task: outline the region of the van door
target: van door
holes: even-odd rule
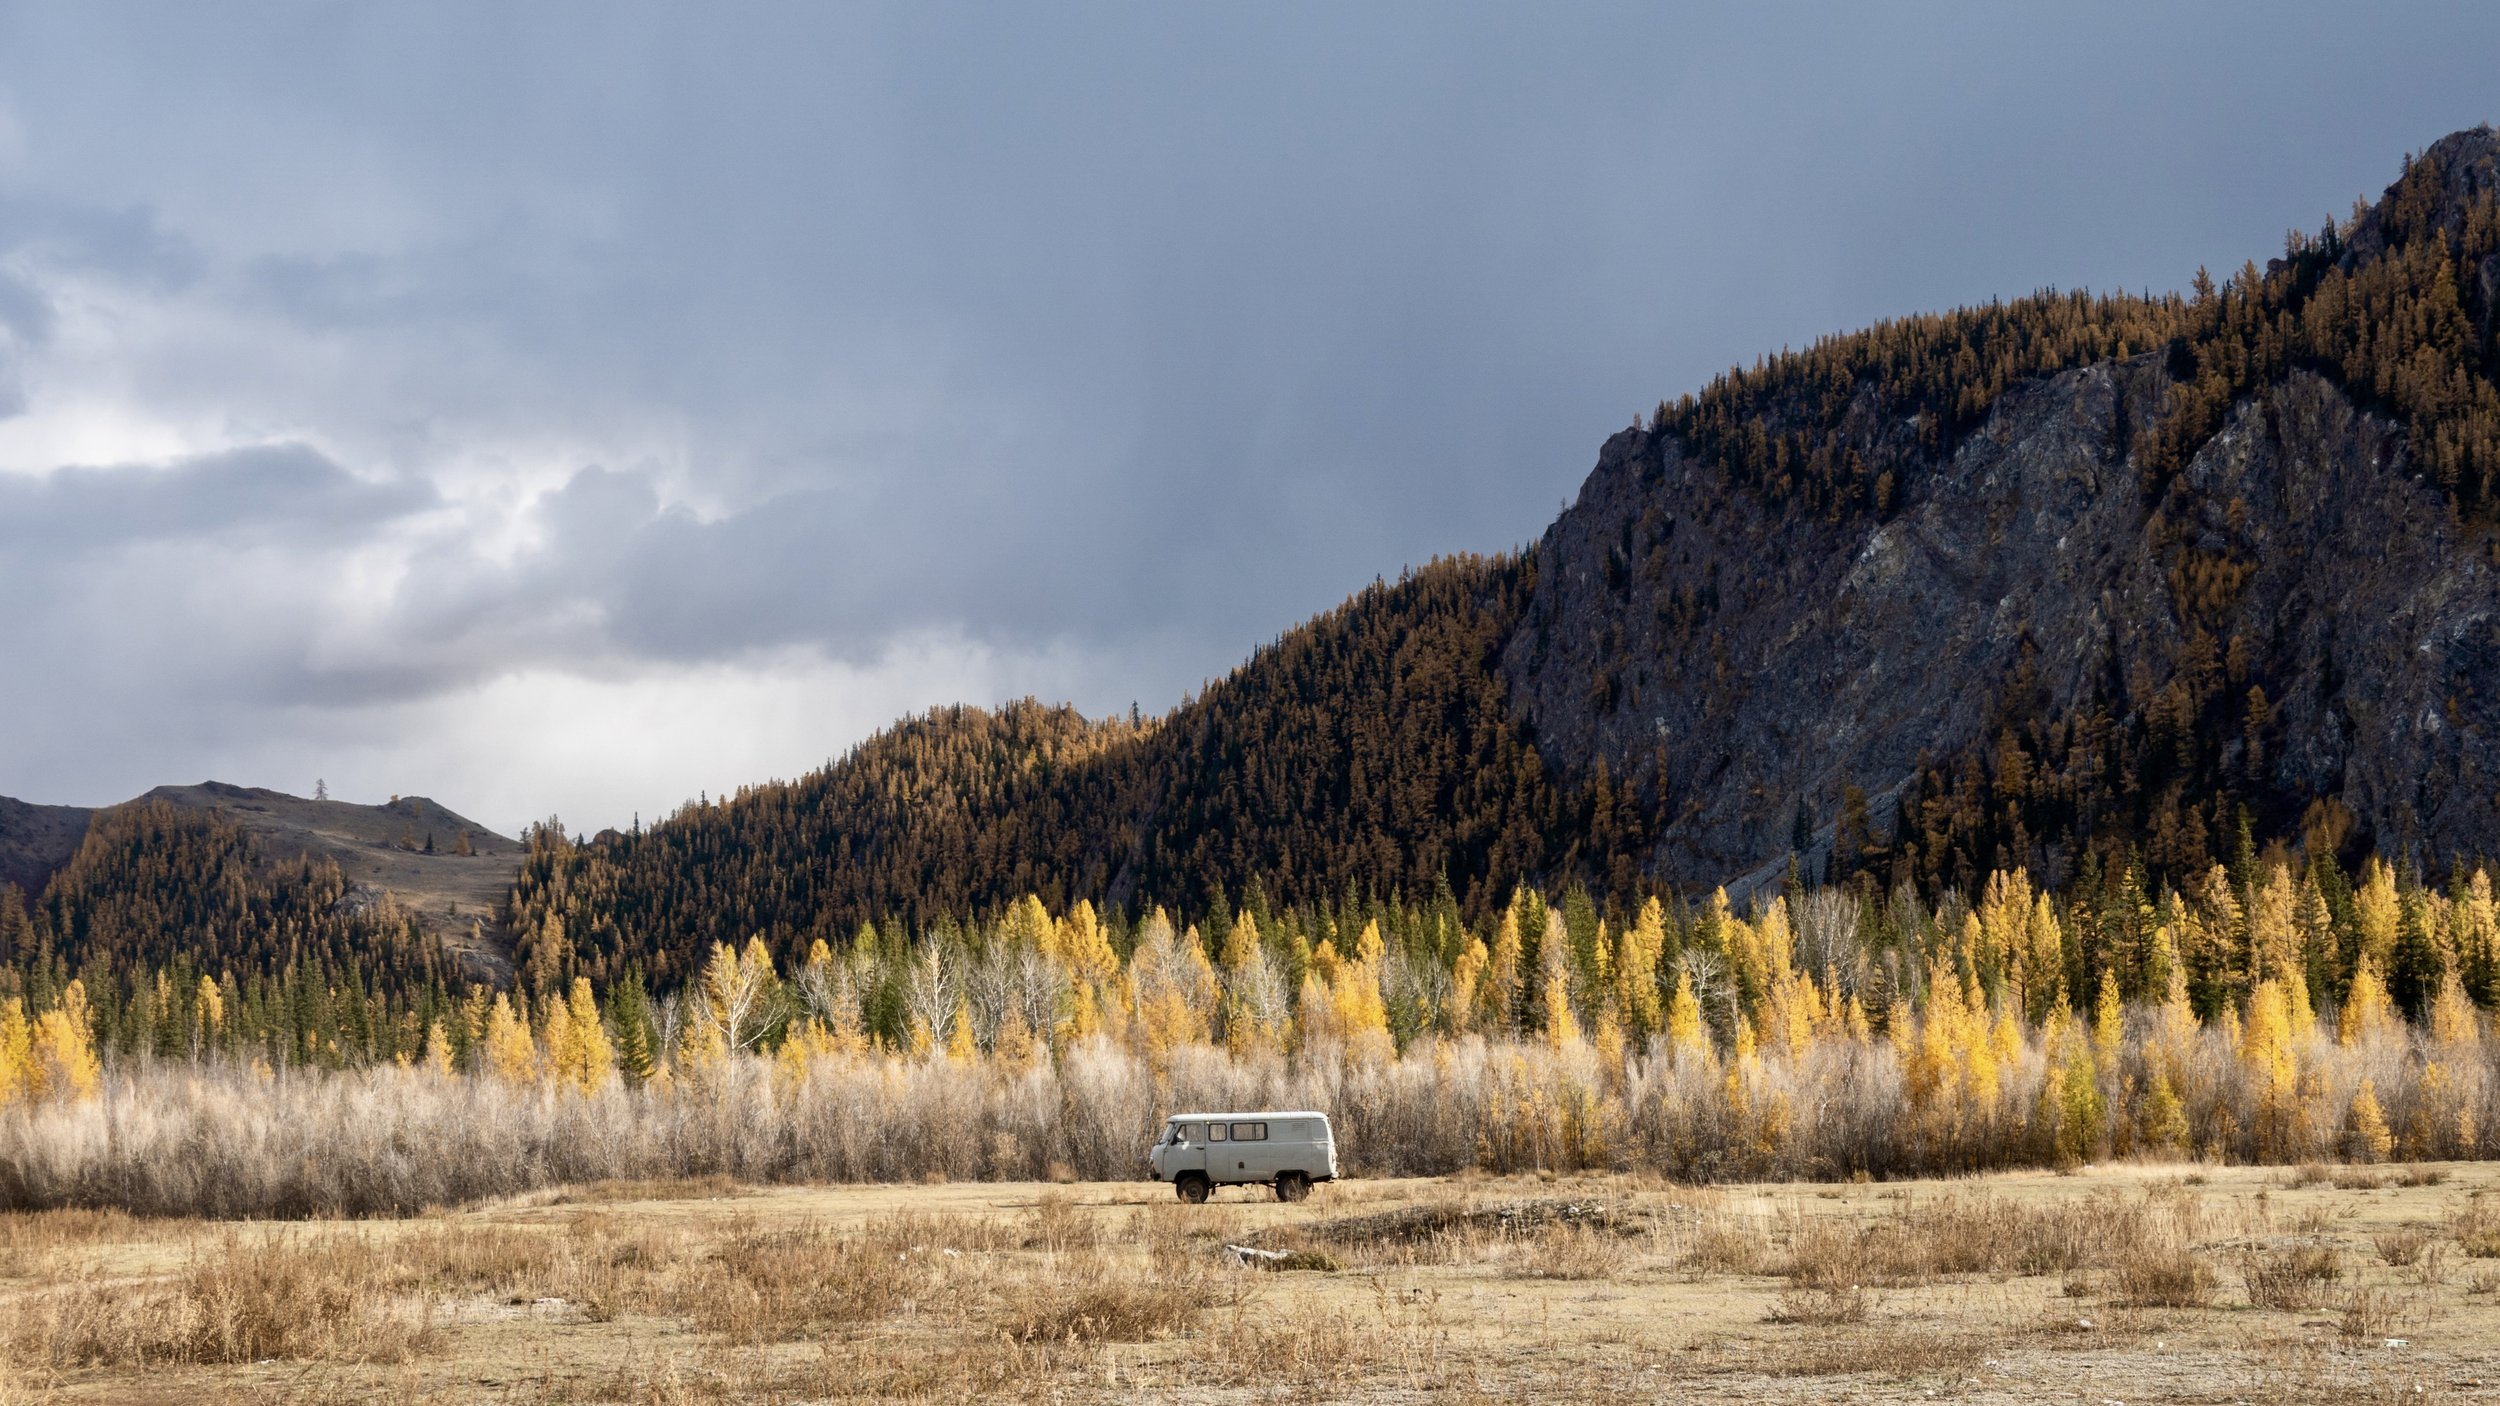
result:
[[[1204,1172],[1208,1171],[1205,1124],[1177,1124],[1175,1128],[1176,1142],[1164,1149],[1165,1181],[1176,1182],[1183,1171]]]
[[[1278,1145],[1273,1139],[1272,1125],[1264,1121],[1245,1120],[1231,1123],[1228,1130],[1232,1144],[1233,1178],[1244,1181],[1267,1181],[1273,1179],[1278,1169],[1277,1152]]]

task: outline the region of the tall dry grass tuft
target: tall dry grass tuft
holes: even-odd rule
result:
[[[196,1249],[180,1271],[167,1282],[135,1284],[95,1278],[17,1299],[0,1334],[0,1349],[14,1362],[58,1370],[84,1367],[225,1364],[273,1358],[397,1363],[426,1348],[435,1338],[429,1299],[403,1296],[383,1260],[359,1237],[327,1236],[304,1240],[230,1235]]]
[[[2253,1250],[2242,1254],[2237,1264],[2251,1304],[2256,1307],[2283,1310],[2300,1310],[2318,1307],[2326,1302],[2328,1287],[2342,1280],[2344,1269],[2341,1253],[2329,1247],[2307,1246],[2272,1252]]]

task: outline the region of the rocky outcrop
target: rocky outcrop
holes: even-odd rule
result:
[[[1654,870],[1672,880],[1714,882],[1787,861],[1797,814],[1827,846],[1844,784],[1866,789],[1877,824],[1922,767],[1985,743],[2018,667],[2029,710],[2074,717],[2105,706],[2117,727],[2142,726],[2144,710],[2207,643],[2236,687],[2265,689],[2276,730],[2258,744],[2253,778],[2286,805],[2337,797],[2378,844],[2430,858],[2500,853],[2500,596],[2481,534],[2462,529],[2443,494],[2405,473],[2402,435],[2317,376],[2302,373],[2242,405],[2173,483],[2150,495],[2125,447],[2167,388],[2148,357],[2076,370],[2006,394],[1976,434],[1911,484],[1890,514],[1846,524],[1789,520],[1666,437],[1628,430],[1609,443],[1579,497],[1537,546],[1537,597],[1502,666],[1549,767],[1583,778],[1602,760],[1615,778],[1664,787]]]

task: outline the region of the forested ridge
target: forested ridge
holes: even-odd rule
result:
[[[1263,649],[1238,670],[1160,720],[1094,720],[1028,700],[999,709],[951,708],[905,721],[810,776],[687,807],[650,829],[574,843],[556,823],[534,828],[512,913],[520,965],[537,973],[582,968],[603,979],[630,961],[667,983],[699,964],[712,941],[762,935],[776,951],[803,951],[813,940],[845,941],[866,921],[921,929],[940,918],[986,912],[1029,892],[1056,906],[1078,901],[1197,910],[1215,887],[1256,877],[1283,901],[1332,901],[1359,894],[1429,896],[1441,884],[1515,886],[1574,850],[1548,848],[1573,825],[1490,666],[1531,576],[1517,558],[1451,558],[1363,591],[1345,605]]]
[[[546,990],[577,974],[606,987],[637,971],[658,991],[686,982],[718,944],[756,940],[786,964],[812,949],[990,922],[1028,894],[1055,912],[1087,904],[1123,933],[1155,907],[1220,923],[1255,889],[1259,904],[1318,915],[1385,903],[1487,930],[1523,884],[1586,892],[1619,925],[1653,892],[1738,877],[1661,872],[1687,769],[1730,764],[1729,756],[1556,749],[1570,719],[1522,708],[1502,656],[1522,631],[1596,631],[1593,622],[1536,612],[1550,542],[1517,555],[1449,558],[1381,583],[1280,638],[1165,716],[1094,719],[1034,702],[944,709],[902,721],[817,772],[691,805],[651,826],[579,840],[554,822],[534,831],[505,915],[523,988]],[[2283,690],[2333,681],[2276,678],[2230,620],[2235,595],[2259,565],[2233,537],[2234,504],[2209,498],[2185,470],[2235,412],[2303,375],[2321,379],[2399,436],[2383,474],[2432,486],[2473,542],[2500,520],[2500,148],[2485,128],[2451,137],[2410,161],[2383,198],[2217,283],[2200,270],[2186,295],[2052,293],[1889,322],[1731,371],[1636,425],[1644,450],[1705,463],[1773,520],[1865,526],[1901,510],[2016,392],[2080,368],[2110,366],[2119,402],[2106,452],[2142,501],[2182,643],[2160,677],[2112,678],[2079,709],[2048,701],[2019,648],[1984,683],[1991,719],[1977,738],[1926,757],[1913,779],[1881,803],[1857,786],[1773,820],[1783,839],[1751,857],[1878,893],[1972,894],[1992,871],[2026,872],[2079,895],[2121,873],[2146,896],[2200,891],[2218,864],[2245,878],[2270,863],[2297,874],[2354,873],[2387,839],[2335,783],[2291,785],[2268,771]],[[246,983],[315,970],[431,1002],[441,971],[368,916],[342,917],[321,874],[266,866],[248,883],[207,860],[156,863],[143,845],[96,848],[56,878],[0,953],[21,970],[164,965],[173,952]],[[1610,586],[1640,592],[1668,641],[1642,668],[1707,677],[1722,600],[1717,569],[1677,584],[1649,578],[1686,503],[1650,501],[1602,563]],[[1596,714],[1624,706],[1626,645],[1607,637],[1574,706]],[[2392,851],[2429,886],[2475,855]]]

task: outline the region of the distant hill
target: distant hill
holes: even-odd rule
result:
[[[0,796],[0,885],[13,885],[24,893],[33,894],[74,854],[93,812],[82,807],[34,804]]]
[[[223,821],[236,836],[238,861],[270,884],[290,883],[308,861],[335,866],[341,889],[332,902],[350,912],[373,908],[384,900],[483,979],[509,972],[500,915],[522,855],[522,845],[421,796],[400,796],[381,806],[306,798],[212,781],[193,785],[161,786],[120,807],[101,809],[32,805],[0,797],[0,882],[16,884],[28,901],[38,900],[96,838],[96,821],[122,811],[156,810]],[[99,853],[77,875],[82,899],[92,902],[138,889],[139,881]],[[171,951],[183,945],[183,934],[171,931],[141,945]],[[74,967],[81,954],[65,953]]]

